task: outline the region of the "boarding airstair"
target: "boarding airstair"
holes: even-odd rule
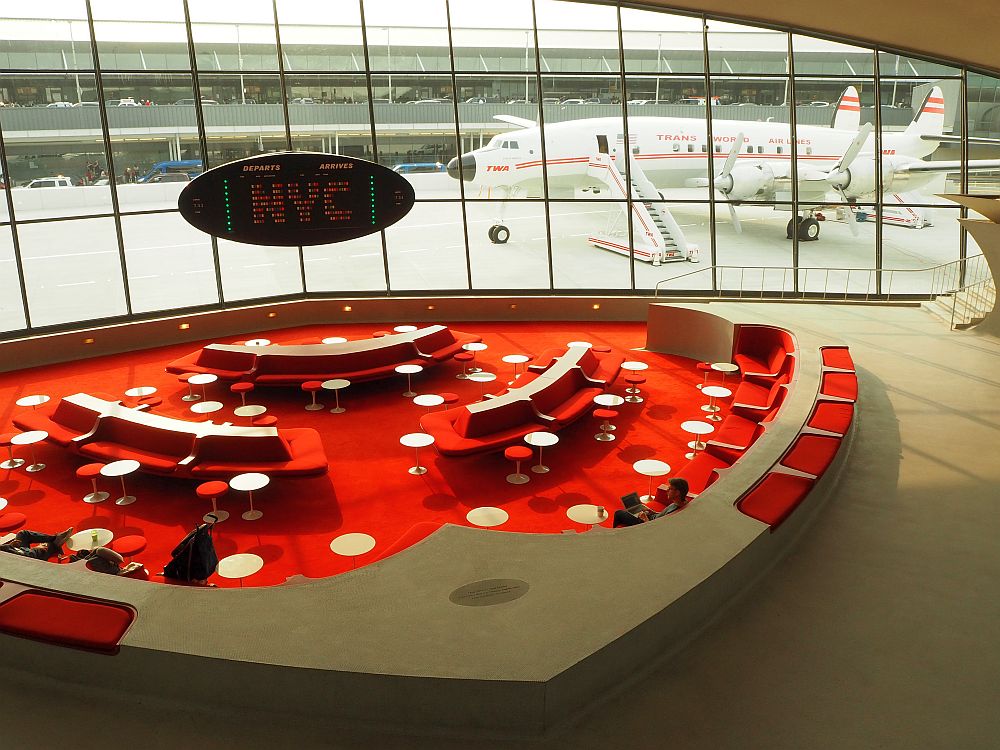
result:
[[[688,242],[669,210],[661,202],[661,196],[628,149],[623,149],[629,158],[630,187],[626,190],[626,175],[616,159],[605,153],[594,154],[588,161],[588,175],[600,181],[607,186],[612,197],[631,200],[632,215],[636,218],[633,224],[633,241],[631,251],[629,247],[627,215],[621,210],[615,211],[605,232],[593,234],[587,238],[593,245],[657,265],[667,262],[697,259],[697,246]]]

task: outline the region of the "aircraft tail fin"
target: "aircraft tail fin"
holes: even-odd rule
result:
[[[939,136],[943,133],[945,121],[945,104],[943,92],[940,87],[934,86],[925,98],[913,120],[905,131],[907,135],[924,135]]]
[[[834,113],[832,124],[833,129],[857,131],[860,127],[860,100],[858,90],[853,86],[848,86],[841,95]]]

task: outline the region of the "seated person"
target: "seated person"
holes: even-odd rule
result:
[[[30,530],[24,530],[17,532],[14,538],[0,545],[0,551],[36,559],[46,560],[53,556],[62,556],[62,546],[75,530],[71,527],[60,533],[53,535]],[[99,572],[115,575],[128,575],[143,567],[142,563],[133,562],[121,567],[124,560],[116,551],[102,547],[98,547],[92,550],[82,550],[74,553],[72,560],[87,560],[91,568]]]
[[[617,510],[614,515],[613,527],[617,528],[627,526],[633,526],[671,514],[685,507],[688,501],[687,496],[689,488],[687,481],[681,478],[669,478],[667,482],[667,488],[666,493],[667,505],[662,511],[656,512],[646,509],[635,514],[623,509]]]

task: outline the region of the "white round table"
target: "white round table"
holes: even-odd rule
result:
[[[567,347],[584,348],[588,349],[593,347],[592,343],[584,341],[572,341],[567,343]]]
[[[30,406],[34,409],[50,400],[49,395],[39,394],[33,395],[25,396],[16,400],[14,404],[24,407]]]
[[[321,387],[326,390],[332,390],[335,395],[335,407],[330,409],[330,413],[340,414],[347,410],[339,405],[339,390],[348,387],[351,383],[348,379],[336,378],[321,382]]]
[[[215,382],[219,379],[217,375],[210,373],[204,373],[191,376],[188,380],[189,385],[198,386],[202,386],[202,394],[200,398],[207,398],[206,389],[207,385]],[[188,400],[186,397],[182,400]]]
[[[263,512],[253,508],[253,491],[259,490],[269,485],[270,479],[267,475],[257,472],[251,472],[238,475],[229,480],[229,487],[238,491],[247,491],[249,500],[249,509],[240,516],[245,520],[249,521],[256,520],[262,517]]]
[[[47,466],[43,463],[37,463],[35,456],[35,451],[34,444],[48,439],[48,432],[43,430],[32,430],[14,435],[11,439],[12,445],[25,445],[30,446],[31,463],[24,469],[28,472],[34,473],[42,470]]]
[[[119,477],[121,482],[122,490],[122,496],[115,500],[116,504],[121,506],[130,505],[136,501],[136,497],[127,493],[125,482],[125,476],[138,470],[141,465],[138,461],[130,459],[111,462],[105,465],[100,469],[100,474],[105,477]]]
[[[200,414],[206,414],[215,412],[223,409],[225,405],[221,402],[215,401],[202,401],[192,404],[189,408],[193,413]]]
[[[722,384],[725,383],[727,374],[730,374],[739,370],[738,366],[729,362],[719,362],[710,364],[711,369],[722,373]]]
[[[544,431],[538,431],[525,434],[524,440],[527,444],[539,448],[538,463],[530,468],[535,473],[547,473],[551,469],[542,463],[542,453],[544,447],[552,446],[559,442],[559,438],[556,434]]]
[[[648,364],[638,361],[626,361],[622,363],[621,368],[632,373],[638,372],[648,369]],[[631,403],[640,403],[644,400],[638,395],[639,390],[633,386],[626,389],[627,395],[624,400]]]
[[[3,497],[0,497],[0,510],[2,510],[7,507],[8,503],[7,499]]]
[[[480,372],[482,370],[476,366],[476,355],[481,351],[488,349],[488,345],[481,342],[473,342],[462,345],[463,350],[473,353],[473,358],[468,371],[472,373]]]
[[[487,528],[501,525],[509,520],[509,515],[504,509],[488,506],[473,508],[467,513],[466,518],[468,522],[474,525]]]
[[[698,451],[705,448],[706,444],[699,439],[703,436],[715,432],[715,427],[711,424],[707,422],[695,420],[690,420],[681,423],[681,429],[696,436],[695,440],[687,443],[687,446],[692,449],[691,452],[685,454],[685,458],[694,459]]]
[[[267,407],[262,405],[244,405],[234,409],[234,415],[241,417],[245,417],[249,418],[252,425],[252,419],[263,414],[267,411]]]
[[[429,470],[425,467],[420,465],[419,454],[419,448],[430,446],[435,442],[435,438],[431,435],[422,432],[418,433],[411,433],[401,436],[399,441],[403,446],[415,449],[416,464],[408,469],[409,474],[420,475],[424,474]]]
[[[414,325],[398,325],[393,328],[393,331],[397,333],[406,333],[418,331],[418,327]]]
[[[648,493],[640,498],[643,502],[647,502],[655,498],[652,489],[653,478],[663,476],[670,472],[671,467],[666,463],[662,461],[654,459],[642,459],[633,463],[633,469],[640,474],[649,477]]]
[[[605,507],[592,504],[578,504],[567,509],[566,514],[569,519],[578,523],[592,525],[599,525],[608,519],[609,515]]]
[[[706,419],[717,422],[722,420],[722,417],[716,413],[722,409],[715,402],[715,398],[726,398],[732,395],[732,391],[728,388],[722,386],[713,385],[702,387],[702,393],[710,397],[709,403],[701,406],[701,410],[709,413]]]
[[[92,550],[98,547],[105,547],[113,540],[114,536],[113,532],[107,529],[101,528],[93,528],[79,531],[70,536],[67,540],[66,545],[70,550],[77,551],[85,550],[87,551]]]
[[[263,347],[268,346],[272,343],[269,339],[263,338],[259,338],[255,339],[252,339],[245,342],[245,346],[256,347]]]
[[[222,558],[217,565],[216,572],[222,577],[232,579],[239,579],[241,589],[243,586],[243,579],[257,572],[262,569],[264,562],[260,556],[250,553],[239,553]]]
[[[351,557],[352,561],[352,568],[356,566],[356,557],[370,551],[375,547],[376,541],[373,537],[367,534],[354,532],[344,534],[333,539],[330,544],[331,551],[338,555]]]
[[[444,403],[444,399],[443,396],[436,394],[422,394],[416,396],[413,400],[413,404],[427,408],[427,413],[430,413],[431,409]]]
[[[337,344],[346,343],[347,341],[346,337],[336,336],[323,338],[321,343],[326,344]]]
[[[529,356],[522,354],[513,354],[509,355],[506,355],[501,358],[501,361],[513,365],[513,379],[507,383],[511,385],[515,382],[519,372],[518,366],[526,363],[530,360]]]
[[[607,393],[602,393],[593,398],[594,403],[603,408],[615,408],[625,403],[625,399],[617,394]],[[601,432],[595,435],[596,439],[602,441],[613,441],[615,437],[609,434],[616,430],[616,426],[610,423],[610,420],[605,420],[605,424],[600,425]]]
[[[141,398],[153,395],[157,392],[157,388],[152,386],[140,386],[131,388],[125,391],[124,395],[131,398]]]
[[[484,389],[486,383],[496,380],[497,374],[480,370],[480,371],[471,373],[467,379],[480,383],[480,399],[484,398]]]
[[[424,366],[413,364],[406,364],[397,366],[393,369],[398,373],[407,375],[407,391],[401,395],[405,397],[411,398],[417,395],[412,389],[411,381],[412,375],[422,372]]]

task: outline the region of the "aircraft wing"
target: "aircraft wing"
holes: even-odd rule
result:
[[[962,143],[963,137],[956,135],[947,135],[943,134],[939,135],[925,134],[920,136],[921,140],[949,143]],[[968,142],[973,144],[990,145],[1000,145],[1000,139],[995,138],[969,137]]]
[[[494,115],[494,119],[522,128],[532,128],[536,126],[537,122],[511,115],[500,114],[498,115]]]
[[[919,162],[911,164],[906,164],[896,167],[896,171],[901,173],[956,172],[961,171],[962,162],[957,160],[943,161]],[[968,160],[968,171],[989,171],[1000,170],[1000,159],[994,160]]]

